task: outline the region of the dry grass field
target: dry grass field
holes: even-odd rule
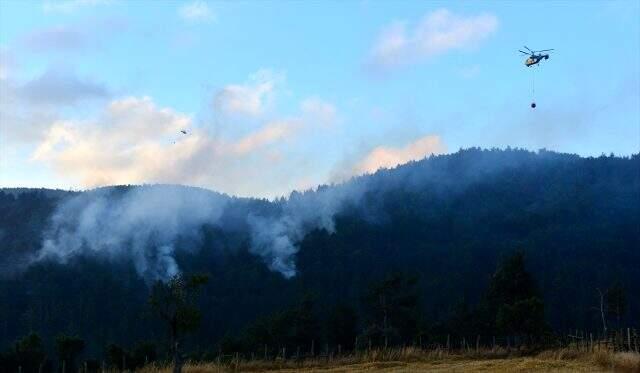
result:
[[[348,356],[330,360],[326,359],[308,359],[300,361],[234,361],[227,364],[205,363],[189,363],[184,366],[183,373],[240,372],[369,372],[373,371],[394,373],[417,372],[640,372],[640,354],[633,353],[602,351],[588,352],[565,349],[546,351],[530,356],[521,356],[510,354],[503,350],[491,350],[459,354],[440,351],[425,351],[409,348],[395,350],[367,352],[356,356]],[[171,367],[150,365],[139,371],[143,373],[171,373]]]

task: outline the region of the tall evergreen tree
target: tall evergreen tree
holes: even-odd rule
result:
[[[18,370],[18,366],[23,373],[35,373],[41,371],[42,368],[45,362],[45,354],[42,340],[39,335],[35,333],[31,333],[17,341],[15,344],[13,353],[8,354],[12,355],[12,359],[16,365],[11,367],[8,366],[5,368],[10,369]]]
[[[328,342],[334,345],[339,345],[346,350],[354,348],[355,340],[358,334],[357,327],[357,316],[355,310],[347,304],[339,304],[334,307],[329,316],[327,323]]]
[[[64,367],[63,371],[69,372],[73,372],[77,371],[75,363],[78,357],[85,347],[85,342],[81,337],[61,334],[56,337],[55,343],[56,351],[58,356],[60,367]]]
[[[489,311],[495,315],[495,326],[499,331],[508,335],[539,335],[545,332],[547,328],[544,316],[544,305],[532,277],[525,267],[524,253],[518,251],[501,262],[491,280],[487,294],[487,299],[489,306]]]
[[[372,284],[364,298],[365,307],[369,313],[369,325],[365,332],[370,338],[377,339],[379,344],[392,344],[411,341],[419,332],[420,313],[419,298],[416,286],[418,278],[398,272],[394,272],[381,281]]]

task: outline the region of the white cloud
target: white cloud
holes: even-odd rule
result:
[[[56,13],[71,13],[81,9],[99,5],[111,3],[111,0],[45,0],[43,4],[43,9],[45,12]]]
[[[151,97],[129,97],[110,99],[110,90],[69,70],[49,69],[28,81],[16,80],[12,69],[0,82],[0,132],[5,141],[1,151],[3,157],[18,147],[31,153],[31,157],[22,157],[22,168],[46,170],[48,176],[74,187],[91,187],[116,184],[175,183],[205,187],[237,195],[267,197],[287,194],[312,172],[309,166],[316,160],[304,145],[323,136],[329,136],[328,127],[337,121],[338,111],[334,105],[318,97],[305,98],[291,113],[278,113],[271,105],[275,89],[283,77],[268,70],[262,70],[252,75],[245,84],[228,86],[243,86],[242,95],[233,90],[222,90],[216,102],[230,112],[254,115],[249,118],[226,116],[218,117],[216,128],[198,128],[190,115],[156,104]],[[4,50],[0,62],[4,65],[9,59]],[[228,127],[232,131],[219,131],[218,125]],[[181,129],[188,129],[187,136],[180,133]]]
[[[190,3],[186,4],[179,9],[179,13],[180,17],[187,21],[194,22],[209,22],[215,20],[215,15],[206,2],[199,0],[197,0]]]
[[[9,140],[9,144],[30,143],[40,141],[53,121],[57,120],[63,110],[81,103],[85,109],[92,104],[108,97],[110,93],[106,86],[84,77],[77,76],[72,70],[61,68],[47,69],[43,74],[33,79],[25,81],[16,80],[14,72],[5,69],[6,73],[0,80],[0,129],[3,137]],[[0,68],[4,63],[4,57],[0,56]]]
[[[146,177],[154,178],[163,168],[172,166],[171,153],[178,159],[188,155],[192,141],[184,141],[176,146],[169,146],[181,129],[188,128],[191,123],[190,117],[166,108],[158,108],[149,97],[139,98],[132,97],[113,101],[96,121],[56,121],[50,128],[45,138],[36,149],[32,156],[33,160],[49,163],[60,173],[79,180],[82,185],[89,186],[131,182],[143,182]]]
[[[291,137],[301,126],[303,123],[296,119],[289,120],[276,121],[269,123],[262,128],[242,138],[238,141],[232,144],[231,148],[234,153],[241,155],[249,153],[259,148],[267,145]]]
[[[227,114],[238,114],[256,117],[262,114],[270,103],[273,97],[275,88],[284,79],[282,75],[273,72],[267,69],[262,69],[251,75],[247,82],[243,84],[233,84],[225,86],[215,95],[214,102],[214,107],[221,112]]]
[[[457,15],[446,9],[439,9],[425,15],[419,23],[413,29],[409,29],[405,21],[396,21],[383,29],[370,53],[370,63],[376,68],[390,68],[422,61],[426,59],[440,55],[452,50],[464,49],[478,44],[494,33],[498,26],[498,21],[496,16],[486,13],[471,16]]]
[[[288,118],[266,121],[258,128],[242,136],[221,138],[204,129],[194,128],[192,118],[169,108],[157,106],[149,97],[129,97],[111,101],[97,117],[87,120],[56,120],[50,126],[46,134],[33,153],[31,160],[49,165],[62,177],[86,187],[117,184],[142,183],[176,183],[202,186],[229,193],[250,196],[272,196],[286,193],[307,169],[294,167],[300,160],[284,155],[290,148],[291,142],[300,140],[301,131],[314,124],[306,121],[302,112]],[[189,135],[181,135],[180,129],[189,129]]]
[[[392,168],[398,165],[412,161],[419,160],[431,154],[439,154],[446,151],[446,147],[439,136],[435,135],[427,135],[399,148],[380,146],[373,149],[353,167],[353,174],[357,175],[361,174],[372,173],[382,168]]]

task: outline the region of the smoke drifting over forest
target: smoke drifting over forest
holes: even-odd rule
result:
[[[372,175],[359,177],[338,185],[321,186],[314,190],[303,192],[293,192],[288,198],[271,201],[231,197],[203,189],[178,186],[143,186],[102,188],[69,196],[61,200],[48,220],[41,246],[27,262],[31,264],[45,260],[54,260],[63,264],[76,257],[93,256],[113,261],[130,260],[139,275],[147,281],[165,280],[180,272],[179,262],[175,257],[181,252],[219,249],[214,245],[201,245],[203,227],[213,227],[224,232],[240,232],[241,239],[233,246],[237,248],[243,245],[251,253],[262,258],[268,268],[290,278],[296,275],[295,257],[300,244],[308,233],[314,230],[323,230],[331,234],[335,232],[335,217],[344,212],[354,213],[364,222],[385,222],[385,195],[392,195],[396,192],[454,196],[463,193],[471,185],[477,185],[490,178],[492,173],[531,167],[551,161],[560,166],[581,160],[576,156],[558,156],[554,153],[544,151],[537,153],[514,151],[506,158],[501,152],[469,150],[410,163],[392,170],[382,170]]]
[[[82,192],[24,189],[0,189],[0,305],[0,320],[17,320],[6,325],[0,341],[10,342],[33,329],[52,339],[61,330],[88,336],[92,351],[99,351],[107,343],[150,339],[154,321],[139,319],[146,310],[150,284],[178,273],[206,273],[210,279],[202,295],[203,320],[197,341],[219,341],[225,334],[241,330],[251,321],[295,303],[306,294],[317,294],[317,309],[328,309],[345,301],[358,310],[371,285],[397,270],[417,278],[416,290],[424,301],[424,319],[439,323],[455,318],[460,299],[476,305],[501,258],[518,250],[524,253],[528,270],[536,277],[552,326],[558,330],[599,327],[601,320],[592,310],[598,288],[607,287],[619,281],[628,294],[629,315],[639,307],[638,262],[640,194],[639,156],[590,158],[544,151],[467,149],[448,155],[440,155],[310,191],[292,193],[288,198],[271,201],[228,196],[203,189],[180,186],[117,186]]]
[[[268,267],[288,278],[296,274],[294,256],[298,249],[297,245],[311,229],[323,229],[331,233],[335,230],[333,218],[347,201],[355,201],[360,193],[355,183],[333,188],[327,188],[306,194],[294,193],[288,199],[277,202],[275,207],[263,214],[243,208],[237,199],[202,189],[166,185],[117,188],[103,188],[75,195],[62,201],[51,217],[40,248],[30,261],[55,260],[63,264],[77,256],[95,256],[109,260],[130,259],[139,275],[150,281],[165,280],[181,272],[175,257],[178,251],[196,250],[200,245],[202,226],[211,226],[223,229],[229,228],[229,223],[221,220],[226,211],[237,209],[245,219],[238,224],[245,229],[250,241],[249,251],[263,258]],[[216,250],[214,246],[205,250]]]
[[[199,227],[204,224],[216,224],[227,202],[225,198],[217,194],[196,189],[167,186],[131,188],[123,192],[112,188],[104,188],[77,195],[63,202],[56,210],[50,220],[50,226],[45,234],[41,250],[37,254],[34,260],[55,259],[63,263],[77,255],[95,255],[109,259],[119,259],[125,255],[131,258],[138,273],[147,279],[166,279],[178,273],[179,269],[174,256],[176,250],[189,250],[189,246],[176,246],[175,242],[180,237],[193,240],[198,238]]]

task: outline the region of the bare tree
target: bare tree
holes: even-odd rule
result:
[[[602,322],[603,324],[603,331],[605,337],[607,334],[606,313],[605,303],[608,290],[607,290],[603,292],[600,288],[596,288],[597,292],[598,290],[600,305],[599,303],[599,308],[595,308],[600,312]]]

